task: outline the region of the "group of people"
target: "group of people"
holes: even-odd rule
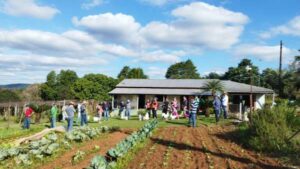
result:
[[[123,101],[120,102],[119,109],[119,113],[118,115],[122,118],[120,119],[124,119],[126,120],[130,119],[131,113],[131,101],[128,99],[126,102],[126,103]]]
[[[223,112],[224,118],[225,119],[227,119],[228,109],[227,111],[228,107],[228,96],[226,92],[223,92],[221,96],[220,96],[216,94],[214,94],[213,106],[215,114],[216,122],[218,122],[220,118],[221,111]]]

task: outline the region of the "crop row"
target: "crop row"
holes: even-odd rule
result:
[[[41,160],[46,157],[50,156],[60,149],[71,149],[71,142],[81,142],[92,139],[98,136],[101,132],[105,132],[110,131],[108,127],[104,126],[97,128],[92,128],[87,126],[85,127],[80,127],[76,128],[71,132],[63,135],[65,136],[61,137],[53,132],[48,134],[39,140],[33,141],[27,144],[15,147],[15,146],[0,149],[0,159],[3,165],[3,161],[8,160],[13,158],[16,164],[28,165],[32,164],[32,160],[37,159]]]
[[[152,135],[152,131],[154,130],[158,123],[156,119],[153,120],[148,122],[138,131],[133,133],[120,142],[113,148],[107,151],[107,155],[106,158],[102,156],[95,156],[92,160],[90,165],[88,169],[104,169],[113,168],[116,164],[117,159],[126,155],[128,151],[132,149],[134,146],[143,141],[148,137]]]

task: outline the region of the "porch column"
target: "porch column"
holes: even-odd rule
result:
[[[114,95],[112,95],[112,105],[111,103],[112,107],[112,110],[114,110]]]
[[[136,107],[138,111],[139,107],[139,95],[137,95],[137,107]]]
[[[239,98],[239,119],[242,120],[242,95],[240,95]]]

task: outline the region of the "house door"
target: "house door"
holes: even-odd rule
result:
[[[140,109],[144,109],[145,107],[145,95],[139,95],[138,98],[139,96],[139,100],[138,107]]]

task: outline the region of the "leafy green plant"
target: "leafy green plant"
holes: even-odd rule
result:
[[[79,162],[79,161],[83,159],[86,153],[82,151],[78,150],[75,155],[72,156],[72,163],[75,164]]]
[[[107,166],[108,164],[105,158],[101,156],[98,155],[94,157],[91,161],[91,163],[89,167],[87,168],[90,169],[107,169]]]

